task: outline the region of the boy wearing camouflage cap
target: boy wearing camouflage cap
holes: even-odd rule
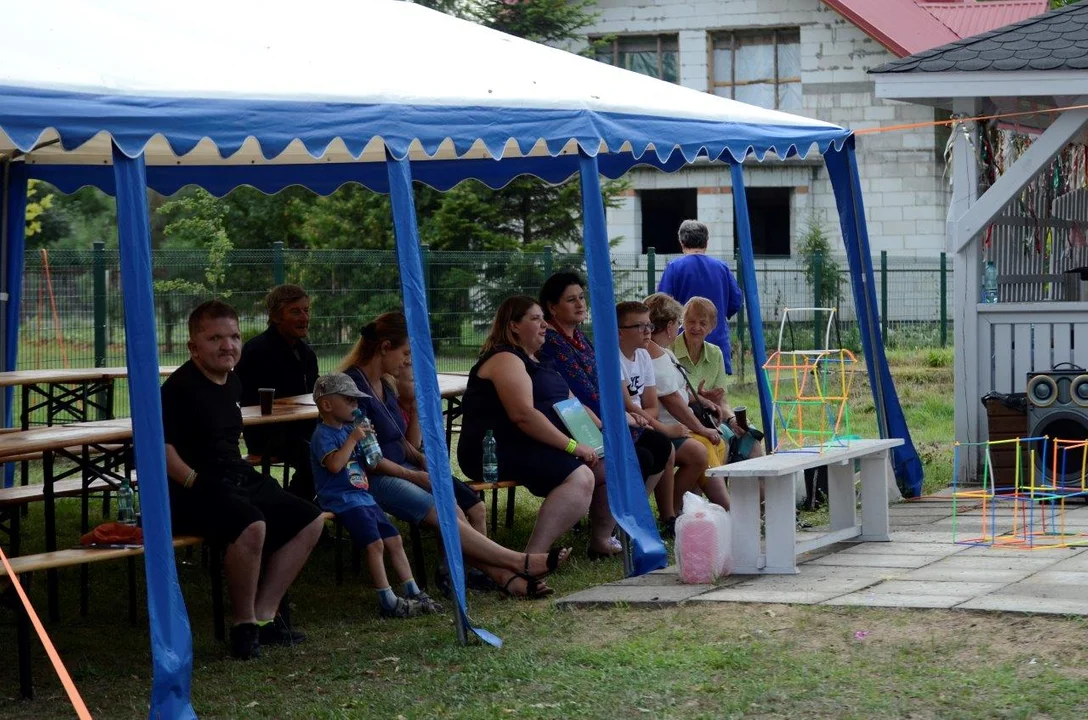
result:
[[[354,424],[354,412],[358,406],[358,399],[367,396],[357,388],[351,378],[340,372],[319,377],[314,385],[313,397],[321,418],[311,438],[311,460],[318,501],[322,508],[335,513],[356,544],[365,549],[369,571],[377,590],[383,617],[399,618],[441,612],[443,608],[417,586],[399,534],[369,492],[362,446],[367,431],[363,425]],[[404,597],[397,596],[388,583],[383,557],[387,550],[393,568],[403,582]]]

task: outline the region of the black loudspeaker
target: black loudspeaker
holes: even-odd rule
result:
[[[1088,371],[1080,367],[1063,368],[1059,366],[1049,371],[1027,374],[1027,437],[1046,437],[1066,441],[1088,441]],[[1049,483],[1053,477],[1057,484],[1068,489],[1079,488],[1081,484],[1081,471],[1085,458],[1083,449],[1063,450],[1052,442],[1046,444],[1045,455],[1043,441],[1032,443],[1035,452],[1036,473],[1042,472]],[[1030,477],[1021,477],[1021,484],[1029,484]],[[1043,484],[1037,473],[1036,484]],[[1029,472],[1026,462],[1022,472]]]

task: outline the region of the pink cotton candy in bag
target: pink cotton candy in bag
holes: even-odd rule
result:
[[[708,584],[732,572],[734,566],[731,550],[731,528],[729,514],[723,508],[691,493],[685,493],[682,514],[676,522],[676,537],[674,552],[681,581],[692,584]]]

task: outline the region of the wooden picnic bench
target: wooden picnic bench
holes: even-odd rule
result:
[[[30,574],[39,571],[53,571],[74,566],[86,567],[87,564],[122,559],[128,560],[129,621],[134,624],[138,621],[137,581],[135,559],[145,553],[142,546],[115,548],[86,548],[82,547],[9,558],[9,562],[14,573],[26,588]],[[7,592],[11,581],[6,568],[0,565],[0,597],[7,599],[18,618],[17,633],[18,659],[21,696],[32,700],[33,690],[31,670],[31,625],[29,616],[15,592]],[[222,614],[221,581],[216,576],[219,566],[216,562],[212,575],[213,606]],[[202,542],[201,538],[194,536],[174,537],[173,544],[175,548],[196,546]],[[87,615],[87,598],[81,597],[81,609],[83,616]],[[221,616],[215,619],[217,632],[221,632],[222,620]]]
[[[732,526],[732,548],[736,574],[797,574],[796,556],[844,540],[889,541],[888,489],[891,479],[890,450],[903,444],[903,439],[851,440],[817,447],[785,451],[709,469],[707,475],[729,477]],[[830,512],[830,530],[818,537],[797,542],[795,489],[807,470],[824,466],[828,467],[828,501]],[[857,523],[854,460],[861,462],[861,523]],[[764,486],[764,520],[765,551],[761,552],[760,505],[760,480]]]

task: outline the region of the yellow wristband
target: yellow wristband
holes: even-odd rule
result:
[[[187,489],[191,488],[195,480],[196,474],[197,474],[195,470],[191,470],[186,477],[183,483],[183,487]]]
[[[573,455],[578,445],[578,443],[575,439],[571,438],[568,443],[565,449],[567,453]]]

